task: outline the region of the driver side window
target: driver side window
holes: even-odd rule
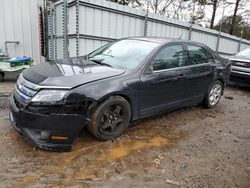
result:
[[[162,50],[161,50],[159,54],[154,58],[153,63],[153,71],[165,70],[168,69],[180,67],[185,66],[185,57],[184,50],[182,45],[173,45],[171,46],[166,47]]]

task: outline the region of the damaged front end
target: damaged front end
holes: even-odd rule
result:
[[[73,143],[79,132],[89,121],[90,112],[95,103],[93,100],[85,98],[85,97],[79,94],[75,94],[69,91],[66,97],[59,101],[43,101],[33,100],[38,94],[42,90],[33,84],[26,80],[21,76],[15,88],[15,90],[11,97],[10,118],[12,125],[30,141],[38,147],[49,150],[58,151],[70,151]]]

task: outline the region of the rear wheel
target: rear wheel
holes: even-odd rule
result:
[[[131,116],[131,110],[130,105],[127,100],[122,97],[118,96],[113,96],[101,103],[95,110],[91,117],[91,120],[87,127],[90,132],[97,138],[100,140],[111,140],[116,138],[123,134],[127,128],[129,124]]]
[[[216,81],[210,86],[204,99],[203,103],[205,107],[212,108],[217,105],[222,95],[223,91],[223,85],[221,81],[218,80]]]

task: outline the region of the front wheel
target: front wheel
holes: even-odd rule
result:
[[[97,107],[91,117],[91,121],[90,122],[87,126],[88,129],[93,135],[94,136],[100,140],[111,140],[116,138],[123,134],[127,128],[129,124],[131,117],[131,110],[130,105],[127,100],[122,97],[118,96],[113,96],[103,102],[99,105]]]
[[[214,82],[209,88],[204,99],[203,103],[205,107],[210,108],[214,108],[212,107],[216,106],[220,99],[222,95],[223,91],[223,85],[221,81],[218,80]]]
[[[5,75],[4,72],[0,72],[0,82],[3,80]]]

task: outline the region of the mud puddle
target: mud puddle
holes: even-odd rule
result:
[[[151,168],[158,164],[161,157],[155,161],[151,159],[151,155],[144,155],[148,152],[167,152],[181,137],[182,133],[172,133],[173,130],[163,131],[160,125],[152,127],[149,125],[145,125],[145,122],[138,122],[132,128],[131,126],[125,135],[113,141],[103,142],[98,141],[89,134],[85,132],[77,140],[72,151],[68,153],[55,153],[43,151],[38,149],[41,153],[40,157],[42,156],[46,156],[51,159],[51,164],[39,167],[31,173],[26,174],[17,178],[16,183],[12,186],[22,185],[26,187],[36,184],[38,182],[43,183],[41,182],[50,181],[58,184],[58,182],[53,180],[62,180],[66,184],[88,181],[104,181],[112,178],[114,174],[121,175],[122,172],[126,172],[121,176],[132,178],[141,172],[141,168],[145,169],[145,174]]]

